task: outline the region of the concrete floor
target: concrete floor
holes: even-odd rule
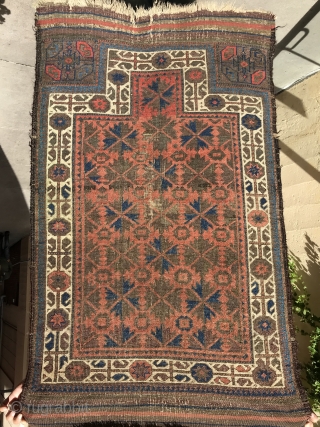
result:
[[[28,0],[20,1],[6,1],[5,5],[11,13],[3,16],[6,21],[0,25],[0,73],[1,77],[0,128],[1,139],[0,156],[0,230],[11,230],[11,244],[29,233],[30,165],[29,132],[30,132],[34,79],[35,52],[34,19],[34,9]]]

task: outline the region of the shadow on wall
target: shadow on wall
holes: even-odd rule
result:
[[[5,21],[5,17],[4,19],[3,15],[9,15],[11,13],[9,9],[4,5],[5,0],[0,0],[0,24],[3,24]]]
[[[293,150],[290,147],[280,140],[279,141],[279,146],[283,153],[288,157],[295,163],[300,167],[307,173],[316,181],[320,183],[320,171],[313,166],[309,163],[302,157]]]
[[[320,295],[320,248],[306,233],[305,236],[306,241],[304,246],[306,254],[308,258],[304,265],[300,258],[291,253],[290,254],[296,265],[308,290],[311,295],[310,303],[311,309],[316,315],[320,315],[319,305]]]
[[[19,182],[1,146],[0,147],[0,217],[1,231],[10,230],[10,245],[12,245],[22,237],[28,235],[30,231],[30,223],[29,210]]]
[[[320,66],[320,64],[309,57],[302,55],[294,50],[309,34],[309,30],[307,26],[312,19],[320,12],[320,0],[318,0],[307,12],[298,22],[287,34],[280,42],[276,44],[275,51],[275,57],[280,54],[280,52],[284,50],[289,52],[302,58],[316,65]],[[289,47],[288,46],[297,36],[301,37],[295,42],[293,46]]]
[[[283,51],[286,51],[318,66],[320,66],[320,64],[309,57],[307,57],[295,51],[295,49],[309,34],[309,30],[307,26],[320,12],[320,0],[318,0],[297,23],[275,47],[275,52],[274,59]],[[302,100],[298,98],[286,90],[275,86],[274,90],[278,100],[286,105],[293,110],[305,117],[306,115]],[[293,40],[294,44],[292,45]]]

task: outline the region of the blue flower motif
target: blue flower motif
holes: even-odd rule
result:
[[[109,78],[114,84],[119,85],[123,85],[128,82],[129,78],[128,74],[127,74],[124,72],[116,70],[113,71],[109,73]]]
[[[168,61],[167,57],[163,54],[155,58],[155,62],[156,62],[158,66],[163,67],[165,66]]]
[[[56,126],[57,127],[61,127],[65,126],[66,122],[67,121],[63,118],[65,117],[56,117],[53,121]]]
[[[254,324],[254,329],[260,334],[264,336],[270,336],[275,330],[275,321],[271,318],[266,316],[262,316],[255,319]]]
[[[258,361],[258,365],[253,371],[253,378],[256,383],[264,387],[266,386],[270,386],[276,381],[277,377],[275,371],[268,366],[263,363],[264,362]]]
[[[213,107],[219,107],[221,104],[221,100],[217,98],[213,97],[214,98],[211,98],[210,102]]]
[[[225,105],[225,101],[224,100],[221,96],[215,95],[210,95],[205,98],[204,102],[206,106],[209,110],[213,110],[213,111],[222,109]]]
[[[192,376],[197,382],[202,383],[207,383],[213,378],[213,374],[211,368],[207,365],[203,363],[196,363],[191,369],[191,374]]]
[[[271,330],[272,328],[271,322],[266,319],[262,319],[264,320],[260,320],[258,324],[259,329],[261,329],[261,331],[266,332]]]
[[[270,380],[272,376],[272,372],[267,370],[268,369],[262,369],[257,372],[257,376],[260,381],[265,382],[271,381]]]
[[[152,59],[152,63],[155,68],[162,69],[167,68],[171,63],[171,57],[165,52],[159,52],[155,54]]]
[[[261,120],[255,115],[250,114],[246,114],[242,119],[242,125],[246,128],[250,130],[256,130],[260,128],[261,126]]]
[[[53,175],[56,177],[62,177],[64,176],[66,172],[65,168],[61,167],[59,167],[57,166],[53,171]]]
[[[125,78],[125,76],[121,73],[114,73],[112,77],[113,82],[116,84],[122,84]]]
[[[257,165],[252,165],[249,169],[249,171],[251,175],[256,176],[259,174],[260,170]]]
[[[50,119],[50,124],[52,127],[53,128],[57,130],[64,130],[71,125],[71,120],[69,116],[65,114],[54,114]]]
[[[245,167],[245,169],[247,176],[251,177],[249,178],[257,179],[261,178],[264,174],[264,169],[262,165],[257,162],[249,162]]]
[[[167,58],[164,57],[164,55],[159,55],[157,59],[156,57],[156,60],[158,64],[159,65],[163,65],[167,62]]]

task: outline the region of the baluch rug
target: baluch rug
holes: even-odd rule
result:
[[[214,9],[210,2],[181,8],[157,6],[150,11],[134,11],[120,3],[94,3],[90,5],[44,4],[37,9],[37,64],[32,137],[32,306],[29,368],[22,397],[23,413],[30,425],[74,425],[97,422],[109,425],[218,426],[303,427],[311,411],[299,379],[290,298],[277,151],[272,73],[275,23],[272,14]]]

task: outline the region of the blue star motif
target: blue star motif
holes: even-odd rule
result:
[[[192,376],[197,382],[202,383],[207,383],[213,378],[213,374],[211,368],[207,365],[203,363],[196,363],[191,369],[191,374]]]

